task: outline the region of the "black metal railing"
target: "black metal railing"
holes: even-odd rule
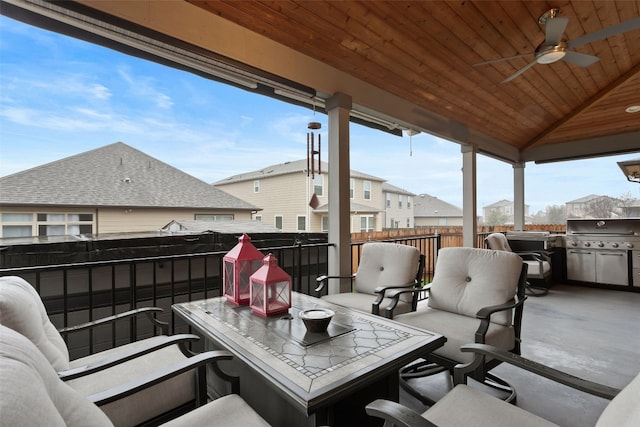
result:
[[[221,295],[222,283],[222,260],[228,251],[213,251],[196,253],[81,262],[0,269],[0,276],[18,275],[32,284],[40,295],[51,320],[56,327],[61,328],[75,325],[140,307],[155,306],[164,309],[158,318],[171,324],[173,333],[186,332],[188,328],[172,315],[171,305],[176,303],[197,300]],[[326,274],[329,243],[302,243],[296,242],[292,245],[259,248],[264,254],[271,253],[277,258],[280,266],[292,276],[294,291],[313,295],[317,276]],[[155,334],[152,324],[135,320],[102,326],[96,331],[83,331],[71,334],[66,338],[72,359]],[[437,252],[440,247],[440,236],[430,236],[398,239],[392,241],[417,247],[426,257],[424,281],[429,282],[433,276]],[[353,243],[351,252],[353,271],[358,267],[362,243]]]

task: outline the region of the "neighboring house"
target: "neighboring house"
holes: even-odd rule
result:
[[[514,201],[502,200],[483,207],[483,223],[490,224],[497,219],[499,224],[514,224]],[[529,205],[524,205],[524,211],[525,221],[530,222],[529,213]]]
[[[103,147],[0,178],[0,238],[15,237],[92,234],[158,230],[172,220],[250,220],[252,215],[258,208],[123,143],[118,142]]]
[[[463,226],[463,213],[462,209],[428,194],[420,194],[415,197],[414,214],[416,227],[425,226]]]
[[[607,196],[591,194],[565,203],[567,215],[568,218],[594,218],[599,217],[606,218],[619,217],[624,215],[622,207],[623,203],[621,200]]]
[[[383,206],[385,218],[384,219],[383,228],[414,228],[414,200],[415,194],[402,189],[387,183],[383,181],[382,186],[382,190],[384,194],[384,206]]]
[[[328,164],[323,161],[320,168],[322,173],[316,173],[313,179],[307,172],[307,159],[269,166],[258,170],[232,176],[214,183],[214,186],[262,208],[252,219],[259,220],[272,225],[285,232],[317,232],[328,231]],[[380,231],[384,225],[383,194],[382,187],[383,179],[356,171],[350,170],[350,189],[351,215],[350,232],[371,231]]]
[[[623,213],[623,217],[630,218],[640,218],[640,201],[635,201],[634,204],[631,204],[627,206],[623,206],[622,209]]]

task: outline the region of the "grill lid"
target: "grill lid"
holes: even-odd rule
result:
[[[627,236],[640,235],[640,218],[618,219],[573,219],[567,220],[567,235],[604,235]]]

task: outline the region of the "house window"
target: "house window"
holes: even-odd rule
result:
[[[409,228],[411,227],[410,218],[407,218],[406,221],[406,227]]]
[[[391,195],[390,193],[386,193],[386,208],[390,208],[391,204]]]
[[[29,213],[2,213],[1,219],[3,224],[2,229],[2,237],[29,237],[33,235],[33,214]]]
[[[411,208],[412,202],[412,196],[407,196],[407,207],[408,209]]]
[[[361,232],[365,232],[374,231],[375,227],[375,220],[373,216],[361,216],[360,219],[360,230]]]
[[[32,237],[32,225],[2,225],[2,237],[6,238],[13,237]]]
[[[275,221],[274,224],[277,229],[282,230],[283,226],[283,216],[279,215],[277,215],[274,217]]]
[[[1,218],[2,226],[2,237],[25,237],[37,235],[42,236],[65,235],[93,234],[93,223],[94,215],[86,213],[67,214],[63,213],[40,213],[36,214],[28,213],[3,213]]]
[[[255,221],[262,222],[262,215],[256,215],[255,217]]]
[[[371,181],[363,181],[363,196],[364,200],[371,200]]]
[[[354,179],[350,179],[350,199],[354,199],[355,189],[355,181]]]
[[[402,208],[403,203],[403,199],[402,195],[398,195],[398,208]]]
[[[202,221],[216,222],[217,221],[230,221],[234,219],[234,215],[232,214],[195,214],[195,220]]]
[[[93,233],[93,214],[70,214],[58,213],[54,214],[48,213],[39,213],[36,215],[37,235],[40,236],[68,235],[90,234]]]
[[[328,216],[322,216],[322,222],[321,226],[322,228],[322,232],[328,232],[329,226],[329,220]]]
[[[319,174],[314,177],[313,183],[314,181],[314,194],[318,196],[323,196],[323,192],[324,176],[320,174]]]
[[[301,216],[297,216],[297,231],[306,231],[306,216],[300,215]]]
[[[254,180],[253,183],[254,193],[259,193],[260,191],[260,181],[258,180]]]
[[[393,218],[391,218],[390,221],[389,227],[391,228],[395,228],[394,227],[395,222]]]

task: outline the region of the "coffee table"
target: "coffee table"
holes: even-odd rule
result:
[[[240,376],[240,395],[271,424],[276,426],[355,425],[373,425],[378,421],[367,417],[363,406],[378,397],[398,401],[399,393],[398,370],[403,366],[443,345],[446,339],[441,335],[395,322],[389,319],[329,303],[317,298],[294,292],[292,296],[292,306],[288,313],[267,318],[253,313],[248,306],[235,306],[222,297],[173,305],[172,310],[206,339],[206,349],[226,349],[234,354],[234,359],[222,366],[227,372]],[[298,314],[302,310],[320,307],[331,309],[336,313],[325,333],[308,333]],[[213,394],[224,394],[220,384],[212,380],[208,385]]]

